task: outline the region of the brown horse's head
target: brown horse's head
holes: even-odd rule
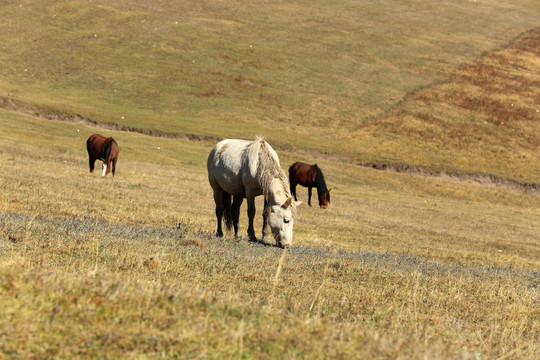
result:
[[[320,208],[326,209],[328,206],[330,202],[330,193],[331,189],[323,191],[320,193],[319,194],[319,204]]]

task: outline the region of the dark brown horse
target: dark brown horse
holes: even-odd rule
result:
[[[327,208],[330,201],[330,190],[328,190],[321,169],[316,165],[309,165],[301,162],[297,162],[289,167],[289,177],[291,194],[294,196],[297,202],[296,189],[297,184],[301,185],[308,188],[308,203],[310,207],[311,205],[312,188],[316,187],[318,192],[319,204],[321,208]]]
[[[89,157],[89,162],[90,172],[93,172],[96,160],[101,160],[103,163],[102,177],[106,176],[111,169],[114,178],[117,159],[118,159],[119,149],[115,140],[111,137],[105,137],[99,134],[94,134],[89,137],[87,141],[87,149]]]

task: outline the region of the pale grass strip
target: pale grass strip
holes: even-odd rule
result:
[[[418,333],[418,319],[417,300],[417,292],[420,280],[420,275],[421,274],[416,271],[415,272],[415,281],[413,287],[413,306],[415,321],[415,332]]]
[[[513,349],[507,353],[502,355],[495,360],[502,360],[507,359],[513,357],[518,350],[517,348],[515,349]]]
[[[331,258],[329,256],[326,262],[323,274],[323,278],[321,283],[315,294],[308,311],[308,315],[310,314],[313,309],[318,298],[321,290],[324,285],[326,281],[326,276]],[[335,249],[334,252],[335,254]]]
[[[94,275],[97,274],[99,259],[99,242],[97,238],[96,237],[96,242],[95,240],[96,246],[96,250],[95,257],[96,255],[94,271]]]
[[[239,349],[239,359],[242,359],[243,357],[243,347],[244,349],[243,339],[245,331],[244,332],[245,327],[245,323],[243,319],[240,322],[238,332],[239,345],[238,343]]]
[[[31,217],[26,225],[26,229],[25,235],[23,240],[24,242],[23,251],[23,255],[26,257],[28,254],[28,243],[30,238],[31,240],[32,236],[32,232],[34,224],[33,224],[36,218],[35,214],[33,217]]]
[[[270,305],[275,293],[279,279],[279,275],[280,275],[284,260],[287,253],[288,248],[285,248],[282,252],[281,256],[279,260],[278,264],[274,278],[272,287],[270,295],[268,299],[268,305]]]

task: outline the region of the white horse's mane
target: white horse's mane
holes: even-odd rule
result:
[[[270,193],[270,188],[272,181],[276,178],[282,182],[286,197],[290,197],[289,181],[285,173],[280,166],[279,161],[270,151],[270,145],[265,141],[264,137],[257,137],[255,141],[249,145],[250,149],[249,150],[250,156],[258,156],[257,178],[261,186],[261,189],[265,197],[268,197]]]

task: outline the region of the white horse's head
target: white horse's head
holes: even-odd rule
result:
[[[287,248],[291,246],[293,237],[294,216],[296,211],[296,207],[303,203],[300,201],[294,201],[293,197],[289,197],[282,205],[269,205],[268,208],[269,213],[268,216],[268,224],[276,241],[277,245],[283,248]]]

